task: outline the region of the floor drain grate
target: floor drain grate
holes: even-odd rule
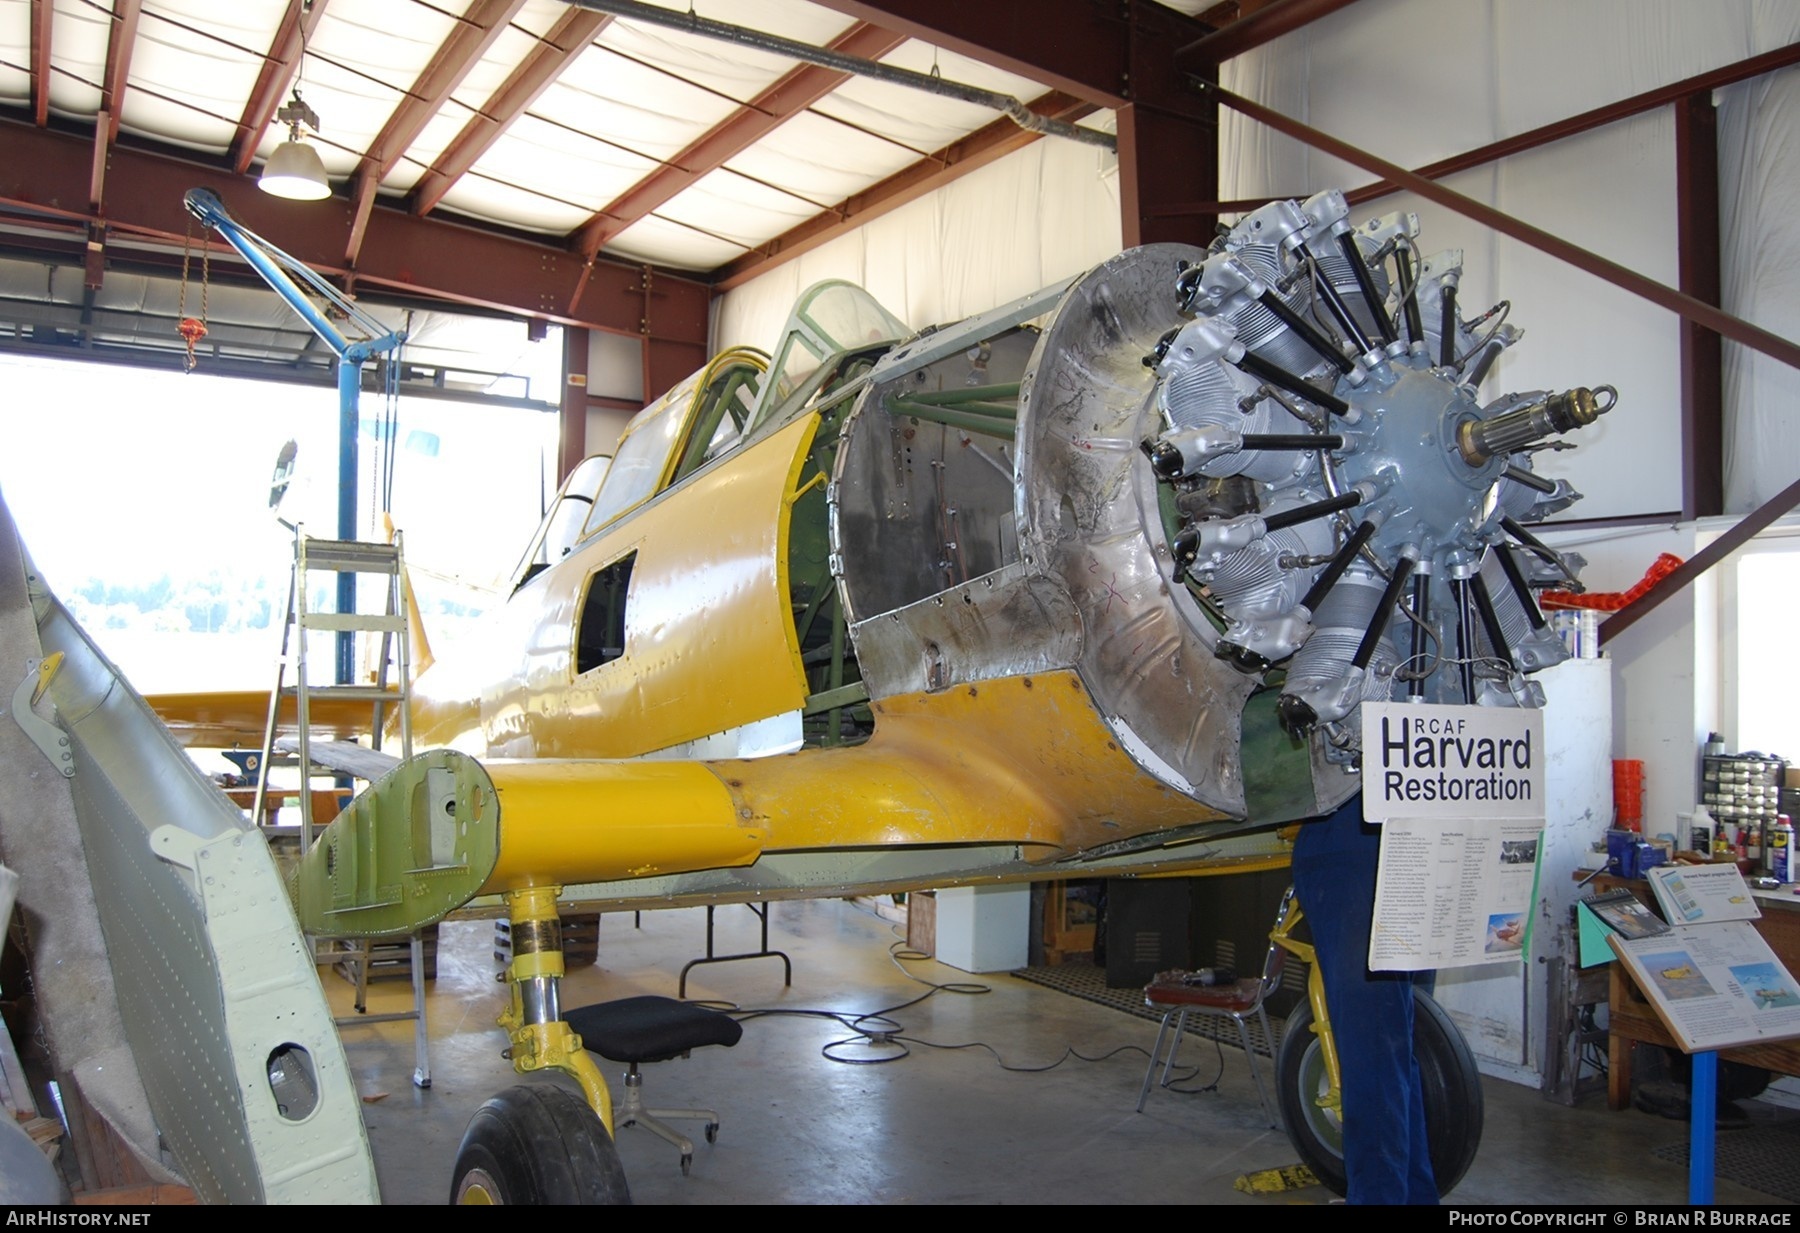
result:
[[[1731,1128],[1720,1127],[1716,1139],[1714,1172],[1716,1176],[1790,1202],[1800,1202],[1800,1119],[1772,1123],[1757,1123]],[[1689,1158],[1689,1144],[1684,1141],[1653,1149],[1655,1157],[1684,1166]]]

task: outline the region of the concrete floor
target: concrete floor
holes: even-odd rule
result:
[[[618,1147],[637,1203],[1194,1203],[1280,1205],[1329,1202],[1321,1187],[1257,1197],[1233,1189],[1238,1176],[1299,1160],[1283,1133],[1265,1125],[1242,1051],[1197,1041],[1183,1049],[1206,1081],[1223,1058],[1219,1091],[1193,1096],[1154,1091],[1143,1114],[1133,1112],[1155,1024],[1005,975],[971,976],[929,961],[894,963],[897,926],[848,902],[775,904],[771,942],[794,959],[794,987],[783,989],[778,959],[696,968],[688,996],[785,1011],[828,1010],[847,1016],[891,1007],[930,993],[924,982],[980,982],[981,995],[938,992],[893,1014],[912,1046],[902,1060],[862,1066],[828,1061],[820,1050],[851,1035],[834,1019],[792,1014],[750,1020],[741,1044],[646,1068],[645,1090],[650,1104],[713,1106],[724,1124],[716,1146],[698,1142],[691,1176],[680,1174],[677,1150],[639,1127],[623,1130]],[[485,1099],[515,1082],[558,1082],[548,1076],[517,1077],[500,1055],[505,1039],[493,1023],[507,992],[495,979],[490,921],[444,925],[430,1006],[432,1087],[412,1087],[412,1024],[386,1024],[345,1030],[345,1047],[362,1096],[382,1194],[388,1204],[442,1203],[466,1120]],[[1686,1170],[1651,1156],[1652,1148],[1685,1140],[1686,1125],[1633,1111],[1610,1113],[1598,1094],[1569,1109],[1509,1082],[1487,1079],[1485,1136],[1476,1163],[1447,1201],[1455,1204],[1683,1203]],[[704,912],[693,909],[603,919],[600,962],[564,981],[566,1007],[642,993],[675,995],[681,965],[704,951]],[[718,910],[718,953],[755,949],[757,923],[747,908]],[[1771,1205],[1773,1197],[1721,1179],[1718,1203]],[[410,996],[398,984],[374,986],[370,1011],[403,1008]],[[1045,1073],[1017,1073],[1001,1068],[1050,1066],[1071,1049],[1104,1062],[1069,1060]],[[349,1011],[349,985],[327,974],[326,986],[341,1014]],[[1757,1120],[1800,1116],[1752,1102]]]

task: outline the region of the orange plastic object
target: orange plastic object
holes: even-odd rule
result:
[[[1626,592],[1576,594],[1564,591],[1545,591],[1539,597],[1540,606],[1545,609],[1591,609],[1609,612],[1617,611],[1636,601],[1683,564],[1683,559],[1672,554],[1664,553],[1659,555],[1641,580]]]
[[[1616,824],[1625,829],[1642,831],[1644,789],[1644,762],[1636,759],[1613,760],[1613,788]]]

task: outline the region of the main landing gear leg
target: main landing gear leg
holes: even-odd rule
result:
[[[501,1093],[478,1110],[465,1132],[453,1175],[452,1203],[571,1204],[629,1204],[629,1193],[612,1137],[613,1115],[610,1092],[600,1071],[562,1016],[558,990],[564,971],[556,887],[537,887],[507,893],[514,955],[507,974],[512,997],[500,1020],[511,1041],[508,1052],[517,1073],[559,1069],[579,1083],[585,1102],[566,1089],[546,1084],[520,1085]]]

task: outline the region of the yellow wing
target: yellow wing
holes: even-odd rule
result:
[[[269,691],[262,690],[172,693],[149,696],[145,699],[181,745],[202,748],[261,747],[269,712]],[[315,692],[308,700],[313,738],[351,739],[368,734],[373,717],[373,704],[369,701],[327,697]],[[298,731],[294,697],[282,697],[278,717],[278,735],[291,735]]]

